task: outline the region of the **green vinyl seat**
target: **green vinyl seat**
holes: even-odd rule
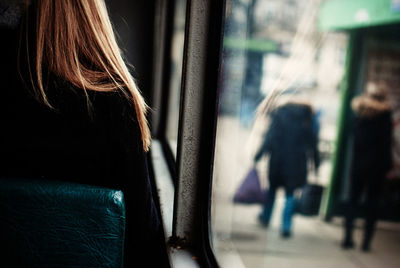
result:
[[[85,185],[69,183],[35,180],[1,178],[0,183],[0,267],[123,267],[124,240],[125,226],[125,209],[123,193],[121,191]]]

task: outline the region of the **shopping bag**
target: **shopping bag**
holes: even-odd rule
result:
[[[295,210],[298,214],[306,216],[315,216],[319,214],[319,211],[322,197],[324,188],[323,186],[316,184],[306,184],[302,189],[300,194],[296,199],[296,208]]]
[[[247,174],[239,187],[235,193],[233,199],[233,203],[248,204],[263,204],[265,200],[266,190],[263,190],[261,187],[258,174],[256,168],[252,168]]]

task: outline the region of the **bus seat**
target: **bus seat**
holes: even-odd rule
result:
[[[44,180],[8,179],[0,179],[0,267],[123,267],[123,258],[125,223],[125,211],[124,198],[121,191],[79,184],[45,181]]]

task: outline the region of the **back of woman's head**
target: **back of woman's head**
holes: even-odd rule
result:
[[[372,118],[383,113],[390,112],[391,108],[389,103],[387,97],[388,92],[387,87],[384,83],[377,83],[369,82],[366,86],[365,91],[360,95],[356,97],[352,100],[351,106],[354,112],[359,116],[365,118]]]
[[[370,82],[368,82],[366,86],[366,91],[365,91],[368,96],[378,101],[385,101],[387,97],[388,92],[386,84],[382,82],[378,83]]]
[[[27,40],[28,45],[34,45],[33,54],[29,57],[33,62],[27,65],[32,66],[30,73],[36,96],[51,108],[43,83],[43,75],[44,69],[68,81],[82,90],[107,91],[120,91],[128,98],[132,100],[141,132],[144,150],[148,149],[150,142],[150,133],[145,116],[147,107],[121,55],[105,5],[104,0],[34,0],[29,3],[34,19],[34,34],[27,35],[35,38],[35,40]]]

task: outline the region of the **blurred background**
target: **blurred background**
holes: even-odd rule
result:
[[[219,115],[217,125],[211,218],[213,246],[221,267],[400,267],[400,173],[400,17],[400,0],[227,0],[220,84]],[[308,172],[307,181],[322,186],[323,192],[317,215],[308,216],[294,213],[291,239],[282,239],[280,234],[281,214],[285,201],[284,189],[278,189],[275,205],[268,229],[261,225],[258,218],[263,203],[247,204],[233,202],[233,198],[251,168],[257,169],[261,189],[268,190],[269,156],[265,155],[256,165],[253,159],[270,127],[270,111],[282,103],[295,98],[312,106],[320,161],[318,172]],[[389,176],[382,179],[382,192],[380,196],[378,221],[370,252],[360,251],[365,210],[363,206],[364,195],[361,196],[355,222],[354,249],[344,250],[341,246],[344,235],[344,218],[349,197],[353,136],[352,127],[354,116],[350,103],[355,97],[364,93],[367,84],[385,85],[392,115],[393,133],[391,149],[393,167]]]

